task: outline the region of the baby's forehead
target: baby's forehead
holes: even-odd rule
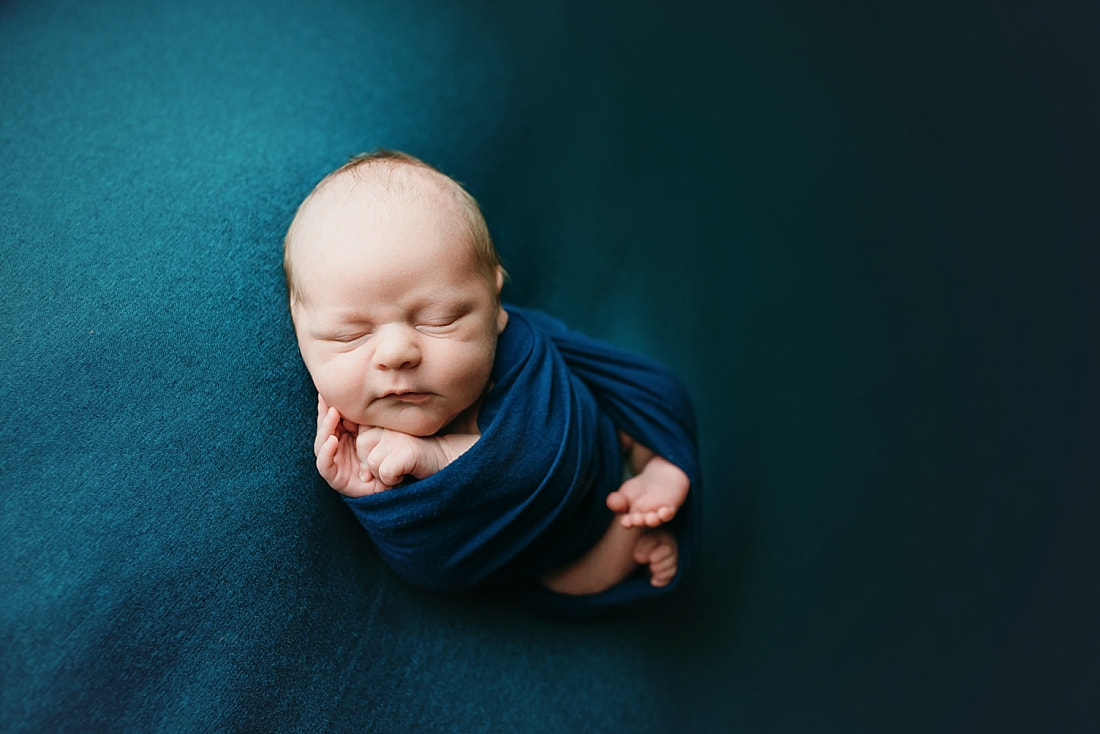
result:
[[[333,232],[358,230],[366,232],[386,223],[405,222],[413,226],[419,221],[441,223],[453,232],[456,239],[469,246],[473,227],[467,213],[454,192],[455,184],[439,173],[405,164],[394,166],[378,164],[341,170],[322,181],[309,196],[292,225],[292,249],[306,248],[324,244]]]
[[[454,225],[464,229],[468,226],[463,209],[443,177],[430,171],[415,170],[412,166],[385,167],[377,164],[372,166],[340,171],[325,180],[312,192],[302,212],[310,230],[323,230],[335,220],[356,221],[362,226],[403,213],[412,214],[423,212],[435,217],[453,218]]]
[[[368,200],[395,204],[423,199],[453,199],[456,185],[443,174],[428,168],[407,163],[390,161],[372,161],[338,170],[322,181],[315,193],[322,196],[330,193],[339,197],[363,198]]]

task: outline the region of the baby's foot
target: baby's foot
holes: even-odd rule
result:
[[[623,527],[656,527],[671,520],[685,500],[690,486],[690,480],[680,468],[659,456],[655,456],[646,463],[641,473],[624,482],[618,490],[609,494],[606,501],[608,508],[620,516]]]
[[[633,553],[634,560],[641,565],[647,565],[651,576],[650,582],[653,587],[663,587],[670,583],[678,571],[678,546],[675,536],[667,530],[654,530],[645,532],[639,539],[635,545]]]

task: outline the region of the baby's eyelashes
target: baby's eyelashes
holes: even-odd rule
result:
[[[430,315],[424,314],[415,320],[415,327],[422,332],[431,334],[444,333],[452,329],[457,327],[465,315],[465,311],[460,311]]]
[[[456,328],[473,309],[471,305],[464,302],[457,303],[440,303],[428,308],[414,310],[410,315],[410,323],[422,332],[430,334],[444,333],[452,328]]]
[[[351,343],[370,336],[372,332],[357,332],[359,333],[343,334],[335,334],[322,337],[322,341],[329,341],[339,343]]]
[[[334,326],[311,329],[311,337],[315,340],[321,342],[350,343],[370,336],[374,328],[363,325],[350,325],[346,327],[333,325]]]
[[[435,334],[445,333],[456,325],[457,320],[452,319],[445,321],[425,322],[417,324],[416,328],[424,333]]]
[[[465,314],[461,313],[454,314],[449,313],[434,315],[415,315],[405,322],[405,326],[413,328],[422,333],[430,335],[444,335],[459,327]],[[352,344],[369,339],[373,336],[378,328],[364,324],[356,324],[352,329],[346,330],[330,329],[320,329],[313,334],[317,340],[336,344]]]

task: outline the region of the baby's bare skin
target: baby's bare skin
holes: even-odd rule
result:
[[[664,587],[674,578],[678,568],[678,546],[674,535],[668,530],[637,527],[626,527],[614,519],[600,541],[576,561],[539,577],[539,581],[550,590],[569,595],[588,595],[602,592],[624,580],[640,565],[649,567],[651,586]]]
[[[365,156],[325,178],[301,206],[287,235],[284,256],[289,288],[291,313],[302,357],[319,393],[315,452],[319,473],[333,489],[350,498],[391,490],[410,477],[423,479],[443,469],[478,441],[477,410],[490,386],[497,342],[509,319],[500,299],[505,275],[474,200],[451,179],[407,155]],[[690,481],[680,469],[624,435],[622,446],[633,476],[607,497],[607,506],[618,515],[592,550],[545,580],[553,589],[570,594],[596,593],[608,589],[644,565],[656,587],[668,584],[676,573],[678,554],[675,536],[660,526],[673,518],[686,498]]]
[[[608,508],[621,516],[620,521],[624,527],[657,527],[672,520],[686,498],[690,487],[690,480],[680,468],[635,441],[625,434],[619,433],[624,453],[628,457],[631,471],[634,476],[624,482],[620,489],[610,494],[607,499]]]
[[[443,469],[476,442],[477,435],[452,433],[418,437],[387,429],[357,425],[343,418],[319,396],[318,403],[318,433],[314,443],[318,471],[331,487],[345,496],[357,497],[384,491],[398,485],[408,477],[425,478]]]
[[[319,396],[318,401],[318,433],[315,445],[319,472],[334,489],[348,496],[362,496],[397,486],[407,477],[424,478],[442,470],[475,443],[478,437],[476,433],[443,433],[425,437],[418,437],[383,428],[356,425],[344,419]],[[671,520],[686,498],[691,482],[682,470],[624,434],[619,434],[633,476],[607,498],[608,508],[621,515],[620,522],[625,527],[657,527]]]
[[[607,589],[625,579],[640,565],[648,567],[651,585],[662,588],[672,581],[678,569],[678,545],[674,534],[659,527],[672,519],[685,500],[690,487],[690,480],[682,470],[635,441],[626,434],[620,433],[620,441],[633,476],[624,482],[620,489],[608,495],[606,504],[617,515],[599,542],[577,561],[543,576],[540,581],[552,590],[569,594],[591,594]]]
[[[618,514],[598,543],[580,558],[539,578],[540,582],[555,592],[576,595],[599,593],[624,580],[640,565],[648,567],[652,586],[666,586],[678,571],[678,546],[674,534],[658,527],[672,518],[686,497],[689,482],[682,470],[622,434],[621,439],[632,471],[640,472],[607,497],[608,507]],[[319,473],[337,491],[351,498],[388,490],[402,483],[407,477],[424,478],[442,470],[477,441],[477,433],[451,433],[425,437],[410,436],[394,430],[352,424],[319,397],[315,449]]]

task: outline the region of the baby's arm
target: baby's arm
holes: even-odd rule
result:
[[[608,495],[607,506],[614,512],[621,515],[621,522],[624,527],[656,527],[671,520],[685,500],[690,488],[690,480],[681,469],[625,434],[620,433],[623,450],[629,461],[632,477],[623,483],[620,489]]]
[[[398,486],[408,475],[421,480],[443,469],[467,450],[477,441],[478,436],[470,434],[440,434],[424,437],[418,437],[383,428],[363,426],[359,429],[356,445],[360,466],[360,479],[366,482],[379,481],[387,488]]]

